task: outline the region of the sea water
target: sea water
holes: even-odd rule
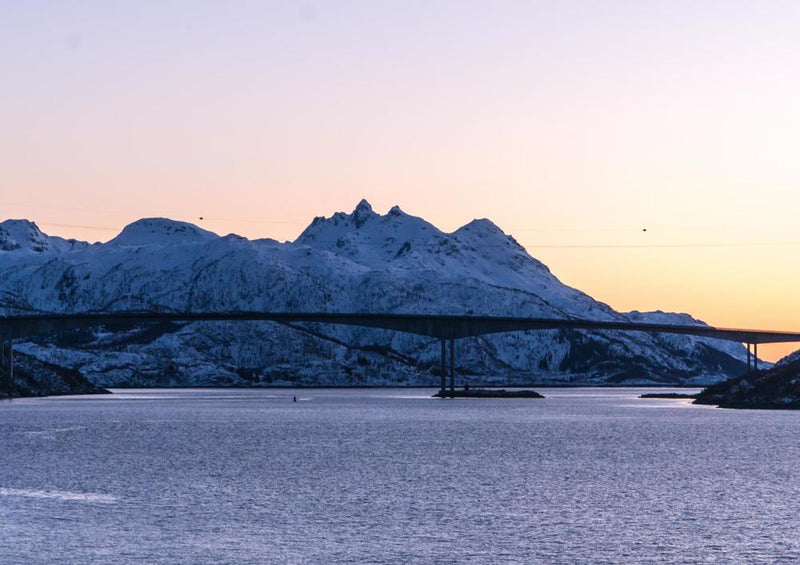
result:
[[[0,563],[186,563],[795,563],[800,559],[800,411],[736,411],[690,405],[689,401],[638,399],[639,389],[540,389],[546,399],[431,399],[432,390],[115,390],[113,395],[0,401]]]

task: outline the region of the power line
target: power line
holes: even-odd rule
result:
[[[102,231],[111,231],[115,232],[119,230],[119,228],[113,227],[96,226],[75,224],[68,224],[48,222],[36,222],[39,224],[46,226],[83,229]]]
[[[531,249],[660,249],[703,248],[772,247],[800,246],[800,241],[767,241],[751,242],[708,242],[686,243],[586,244],[543,244],[527,243]],[[565,226],[533,227],[518,226],[507,230],[511,232],[522,232],[526,231],[545,232],[635,232],[648,231],[648,228],[622,227],[573,227]],[[305,225],[307,222],[296,220],[277,220],[265,219],[261,220],[213,217],[205,216],[188,217],[182,214],[183,221],[200,222],[224,222],[241,223]],[[119,214],[132,215],[130,211],[89,209],[84,207],[57,206],[45,204],[36,204],[32,205],[15,202],[2,201],[0,205],[71,211],[92,212],[102,214]],[[118,232],[122,228],[108,226],[40,221],[41,226],[102,231],[107,232]],[[678,231],[685,233],[692,230],[701,231],[730,230],[736,229],[731,227],[671,227],[659,226],[654,229],[659,232]]]
[[[229,218],[214,217],[201,214],[186,214],[185,211],[179,213],[173,210],[161,210],[157,214],[168,214],[176,218],[182,218],[188,221],[212,221],[246,223],[265,224],[295,224],[304,223],[304,220]],[[43,204],[29,204],[18,202],[1,201],[0,205],[26,208],[93,213],[144,217],[151,216],[151,213],[140,214],[130,210],[111,210],[82,207],[62,206]],[[74,227],[62,223],[61,227]],[[90,226],[73,226],[76,227],[86,227],[93,230]],[[48,225],[60,225],[55,223],[51,223]]]
[[[713,248],[736,247],[760,247],[783,246],[796,246],[800,245],[800,241],[788,242],[752,242],[730,243],[696,243],[674,244],[546,244],[542,245],[530,244],[530,247],[537,249],[544,249],[548,248],[557,249],[641,249],[664,248]]]

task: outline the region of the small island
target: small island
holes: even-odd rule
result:
[[[647,393],[643,394],[638,398],[649,399],[693,399],[697,398],[697,394],[678,393],[674,392],[667,393]]]
[[[432,396],[436,398],[546,398],[542,395],[532,390],[522,390],[508,391],[504,389],[498,389],[494,390],[486,389],[473,389],[466,387],[464,389],[454,390],[449,390],[443,389]]]

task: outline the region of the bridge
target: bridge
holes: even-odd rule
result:
[[[13,340],[45,336],[64,331],[102,326],[113,331],[121,331],[155,323],[180,323],[226,321],[268,321],[282,323],[313,323],[357,326],[406,332],[438,339],[441,345],[440,365],[442,390],[446,389],[447,342],[449,341],[449,373],[451,390],[455,389],[455,339],[505,332],[562,329],[577,330],[639,332],[688,335],[739,342],[747,345],[747,367],[751,368],[751,346],[753,350],[753,367],[757,370],[757,345],[763,343],[800,342],[800,332],[723,328],[700,325],[680,325],[576,319],[424,314],[320,313],[265,312],[249,311],[207,312],[121,312],[54,313],[0,316],[0,368],[9,378],[13,378]]]

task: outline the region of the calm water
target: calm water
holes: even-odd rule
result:
[[[31,399],[0,402],[0,563],[767,563],[800,561],[800,412],[734,411],[692,406],[683,401],[636,399],[641,390],[543,390],[546,400],[433,400],[428,390],[289,391],[167,390],[116,391],[114,396]]]

